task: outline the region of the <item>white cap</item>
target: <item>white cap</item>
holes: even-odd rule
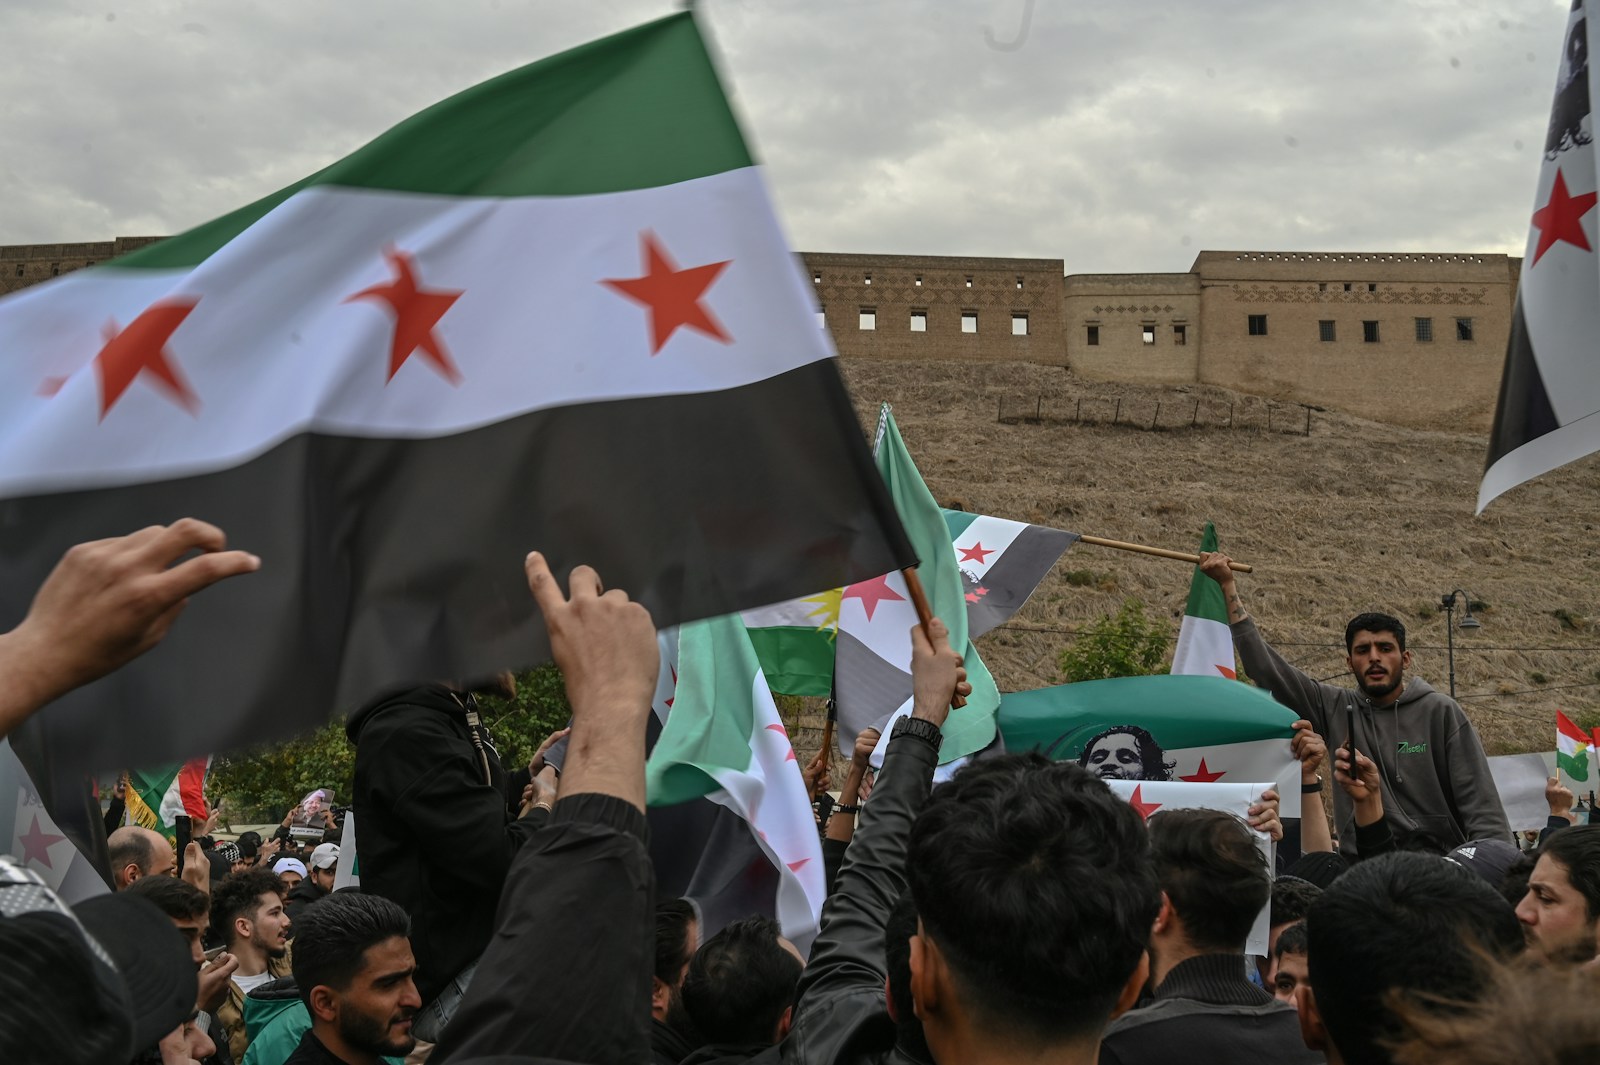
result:
[[[285,857],[279,859],[272,867],[273,874],[281,874],[286,871],[294,871],[303,877],[308,875],[305,865],[297,859],[290,857]]]
[[[334,866],[338,861],[340,856],[339,845],[331,843],[324,843],[317,846],[312,852],[309,862],[311,869],[320,869]]]

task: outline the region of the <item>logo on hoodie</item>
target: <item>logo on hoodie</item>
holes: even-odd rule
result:
[[[1426,753],[1427,749],[1427,742],[1411,744],[1403,740],[1398,742],[1398,754],[1415,754]]]

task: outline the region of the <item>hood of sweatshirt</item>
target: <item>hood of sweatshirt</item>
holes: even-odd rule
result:
[[[361,731],[372,718],[389,707],[402,705],[424,707],[457,716],[465,715],[466,696],[458,696],[444,685],[430,684],[389,691],[375,698],[354,712],[347,721],[347,737],[352,744],[358,744]]]

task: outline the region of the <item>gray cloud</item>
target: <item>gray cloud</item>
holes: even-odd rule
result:
[[[1069,271],[1184,270],[1200,248],[1520,251],[1524,242],[1567,4],[1357,0],[1315,5],[1255,0],[1039,0],[1014,52],[991,46],[1017,38],[1026,0],[710,0],[700,8],[795,245],[806,250],[1063,257]],[[334,5],[303,0],[142,0],[138,3],[8,0],[0,10],[0,145],[0,243],[101,239],[117,234],[174,232],[243,204],[326,164],[423,106],[491,75],[674,9],[659,0],[576,5],[524,0],[342,0]]]

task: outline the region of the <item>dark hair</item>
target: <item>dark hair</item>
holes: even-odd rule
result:
[[[1400,651],[1404,653],[1406,642],[1406,631],[1403,623],[1397,618],[1387,614],[1376,612],[1366,612],[1356,616],[1347,624],[1345,637],[1347,654],[1351,651],[1356,633],[1366,631],[1374,633],[1391,632],[1395,637]]]
[[[932,1055],[928,1049],[920,1020],[916,1016],[910,982],[910,940],[917,932],[918,918],[914,898],[906,891],[888,914],[884,929],[888,995],[894,1006],[897,1044],[907,1055],[918,1061],[932,1061]]]
[[[132,826],[122,826],[132,831],[115,830],[108,838],[108,855],[111,869],[120,869],[131,863],[138,867],[142,875],[148,874],[154,861],[154,849],[147,832]]]
[[[1303,920],[1314,900],[1322,894],[1322,888],[1310,882],[1291,875],[1283,875],[1272,880],[1270,925],[1275,926]]]
[[[1306,925],[1302,919],[1287,926],[1280,934],[1273,947],[1273,956],[1276,960],[1285,954],[1295,954],[1304,955],[1308,953],[1308,935]]]
[[[211,902],[209,895],[177,877],[163,876],[145,876],[135,881],[125,889],[125,893],[143,896],[152,902],[168,917],[175,920],[192,920],[205,917],[210,910]]]
[[[689,945],[689,929],[699,918],[694,906],[688,899],[676,898],[658,903],[655,909],[654,947],[655,954],[654,975],[668,986],[677,986],[683,976],[685,966],[691,961],[692,955]]]
[[[1375,1065],[1389,1061],[1384,1046],[1399,1033],[1393,995],[1422,992],[1468,1003],[1478,998],[1484,983],[1480,954],[1509,958],[1521,950],[1525,941],[1514,911],[1480,876],[1436,856],[1397,851],[1358,863],[1313,903],[1307,919],[1309,976],[1327,1033],[1347,1065]]]
[[[1502,897],[1515,908],[1527,894],[1529,882],[1538,857],[1538,852],[1525,852],[1518,857],[1507,869],[1498,889]]]
[[[708,1045],[772,1044],[784,1011],[792,1004],[803,964],[779,943],[780,929],[775,920],[758,916],[736,921],[708,940],[693,957],[682,990],[683,1005]]]
[[[263,837],[257,832],[252,830],[242,833],[237,837],[236,844],[244,857],[253,861],[257,856]]]
[[[1148,836],[1138,814],[1098,778],[1074,762],[1053,763],[1038,753],[992,757],[972,763],[934,791],[912,828],[907,859],[907,876],[924,932],[933,939],[955,977],[960,992],[986,1029],[1046,1045],[1100,1032],[1141,958],[1160,902]]]
[[[392,938],[409,938],[411,920],[399,905],[380,896],[353,892],[328,894],[299,912],[291,965],[301,1000],[309,1010],[312,990],[319,985],[343,992],[366,964],[365,951]]]
[[[1163,750],[1158,742],[1148,730],[1136,725],[1125,724],[1111,727],[1099,733],[1086,743],[1078,761],[1079,765],[1089,768],[1089,757],[1096,744],[1112,735],[1127,735],[1133,737],[1137,743],[1141,764],[1142,780],[1169,781],[1176,764],[1175,760],[1163,760]]]
[[[1584,825],[1562,829],[1550,834],[1537,852],[1540,857],[1547,856],[1560,862],[1574,888],[1586,900],[1586,920],[1593,921],[1600,917],[1600,825]]]
[[[1267,863],[1248,827],[1235,815],[1221,810],[1184,809],[1158,812],[1148,822],[1158,880],[1183,924],[1184,934],[1194,946],[1210,951],[1241,953],[1258,913],[1268,904],[1272,890]]]
[[[281,879],[268,868],[251,868],[217,882],[214,887],[211,902],[211,928],[222,944],[231,945],[233,938],[233,923],[237,917],[244,916],[253,921],[260,909],[260,898],[267,893],[275,894],[281,899],[286,895],[286,889]]]

